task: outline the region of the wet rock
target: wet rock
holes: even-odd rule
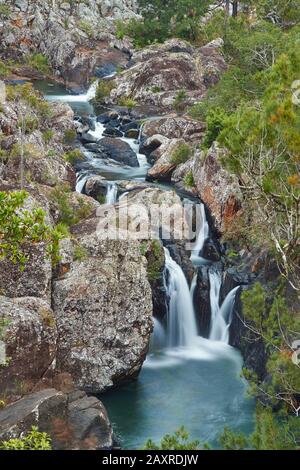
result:
[[[198,327],[202,337],[209,338],[211,316],[210,297],[210,291],[209,272],[208,274],[209,266],[200,266],[198,269],[197,274],[196,289],[195,287],[193,299],[196,317]]]
[[[138,139],[139,135],[139,131],[138,129],[134,130],[136,129],[130,129],[132,130],[128,130],[125,134],[126,139],[127,138],[134,139]]]
[[[180,144],[184,143],[184,141],[179,139],[171,139],[165,143],[160,146],[157,150],[157,154],[155,163],[148,171],[147,176],[147,180],[151,181],[156,180],[161,181],[165,181],[170,182],[172,174],[176,167],[176,163],[172,162],[173,154],[176,149]],[[151,160],[153,157],[153,151],[150,156]]]
[[[138,130],[140,126],[136,122],[132,121],[132,122],[125,124],[120,127],[120,130],[125,133],[130,130]]]
[[[113,137],[122,137],[123,135],[123,133],[119,130],[115,128],[111,127],[107,127],[104,132],[103,134],[104,136]]]
[[[54,450],[72,449],[95,450],[111,449],[113,445],[113,432],[105,409],[102,403],[96,397],[87,397],[85,392],[73,391],[69,395],[52,388],[33,393],[10,405],[0,411],[0,440],[7,440],[11,438],[18,438],[30,431],[32,426],[37,426],[40,432],[47,432],[52,440],[52,446]]]
[[[138,167],[139,163],[137,157],[135,153],[127,143],[117,138],[105,137],[99,141],[102,150],[106,157],[118,161],[116,162],[121,162],[126,165],[134,167]]]
[[[164,136],[159,134],[156,134],[148,138],[143,138],[139,150],[141,154],[144,154],[149,157],[149,155],[157,149],[163,144],[165,144],[168,142],[168,138]]]
[[[204,258],[210,261],[217,262],[221,260],[221,254],[219,248],[219,247],[212,239],[208,239],[204,244],[202,254],[203,258]]]
[[[107,180],[103,177],[99,175],[98,176],[94,176],[90,178],[88,178],[86,182],[83,190],[86,195],[92,197],[97,200],[98,199],[100,195],[105,196],[107,192]]]
[[[81,142],[84,144],[89,143],[96,143],[100,140],[88,133],[83,133],[80,137]]]
[[[103,124],[104,124],[108,123],[111,119],[109,115],[106,113],[104,114],[100,114],[102,115],[97,116],[97,122],[99,122]]]

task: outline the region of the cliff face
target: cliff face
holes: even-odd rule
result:
[[[62,77],[70,86],[86,86],[93,73],[108,63],[119,64],[128,59],[121,51],[117,51],[113,46],[118,46],[122,49],[126,48],[121,42],[117,41],[114,35],[114,20],[119,19],[126,19],[137,16],[137,6],[135,0],[90,0],[83,2],[64,2],[56,0],[43,1],[19,0],[17,1],[0,1],[7,6],[9,14],[0,16],[0,56],[17,60],[38,52],[42,53],[48,60],[50,65],[58,77]]]

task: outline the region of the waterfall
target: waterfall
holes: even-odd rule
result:
[[[165,287],[169,301],[167,316],[167,345],[170,347],[183,346],[188,347],[192,347],[197,336],[197,328],[195,318],[193,305],[188,284],[185,276],[181,268],[172,258],[167,248],[164,248],[165,254],[165,266],[164,277]]]
[[[192,252],[191,259],[195,261],[201,256],[201,253],[203,249],[204,244],[207,239],[209,235],[209,226],[208,222],[206,218],[205,208],[204,204],[200,204],[201,225],[199,230],[195,244],[192,250]]]
[[[86,102],[90,101],[95,98],[96,94],[97,87],[99,82],[98,80],[95,80],[90,86],[86,93],[84,94],[74,95],[70,94],[62,95],[47,95],[46,98],[47,100],[52,101],[75,102],[74,103]]]
[[[154,317],[154,329],[151,338],[149,350],[152,352],[154,352],[161,349],[165,346],[165,331],[163,327],[163,326],[158,319]]]
[[[220,273],[215,270],[209,270],[210,290],[211,321],[211,323],[209,340],[220,341],[228,344],[229,340],[229,329],[232,318],[232,313],[235,301],[236,294],[239,288],[239,286],[230,291],[224,300],[222,305],[220,307],[220,292],[222,281]]]
[[[106,197],[105,204],[110,205],[114,204],[116,202],[117,198],[117,191],[118,191],[116,183],[113,182],[108,184]]]

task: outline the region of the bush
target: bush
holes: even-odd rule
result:
[[[55,134],[53,130],[49,129],[46,129],[48,130],[43,131],[42,136],[43,134],[43,139],[46,144],[49,144],[52,139],[53,139],[54,135]]]
[[[172,154],[171,161],[172,164],[178,165],[186,162],[192,155],[192,150],[191,148],[188,144],[184,143],[180,143],[175,149]]]
[[[84,156],[80,149],[74,149],[65,153],[63,157],[64,157],[65,161],[71,164],[72,165],[74,165],[76,162],[81,161],[84,159]]]
[[[66,145],[72,145],[76,139],[77,138],[77,134],[75,130],[71,129],[67,129],[64,133],[64,135],[63,140]]]
[[[30,432],[26,436],[18,438],[11,439],[7,441],[0,442],[0,449],[3,450],[52,450],[51,441],[50,436],[46,433],[38,431],[38,428],[33,426]]]
[[[130,98],[122,97],[118,100],[118,105],[121,106],[127,107],[129,109],[133,109],[136,105],[137,107],[137,102]]]
[[[115,82],[112,80],[100,80],[98,84],[96,92],[95,101],[98,104],[102,104],[105,102],[105,98],[109,97],[112,90],[115,86]]]
[[[81,20],[78,24],[79,29],[80,29],[91,39],[95,36],[95,32],[93,28],[93,25],[89,22],[85,20]]]
[[[184,178],[184,183],[186,187],[190,187],[191,188],[195,187],[195,182],[194,177],[192,171],[189,171]]]
[[[11,12],[11,8],[9,6],[2,4],[0,4],[0,17],[8,18],[10,16]]]
[[[186,109],[187,103],[186,105],[187,96],[186,92],[183,90],[179,90],[175,98],[173,103],[174,109],[178,112],[182,112]]]
[[[40,53],[35,53],[37,54],[30,55],[25,57],[26,62],[29,66],[33,68],[39,72],[44,75],[46,75],[50,74],[50,69],[49,65],[48,60],[44,55]]]
[[[227,116],[225,112],[221,107],[213,109],[207,114],[206,119],[207,128],[203,142],[203,147],[209,149],[211,146],[217,139],[221,131],[223,130]]]
[[[200,441],[195,440],[190,442],[189,438],[189,434],[184,427],[180,427],[173,435],[165,435],[159,444],[154,443],[152,440],[147,441],[145,446],[145,450],[169,450],[167,451],[174,450],[199,450]]]
[[[0,60],[0,78],[5,78],[7,77],[9,72],[9,68]]]

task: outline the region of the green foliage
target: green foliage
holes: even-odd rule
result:
[[[172,154],[171,161],[173,164],[178,165],[186,162],[192,155],[192,149],[188,144],[184,143],[181,143],[177,145]]]
[[[79,220],[86,218],[89,216],[92,210],[92,206],[81,199],[78,200],[76,206],[71,203],[72,195],[71,189],[68,184],[59,184],[53,189],[51,193],[51,197],[53,201],[57,206],[59,215],[58,220],[60,227],[70,227],[75,224],[79,222]]]
[[[286,416],[274,415],[271,409],[260,406],[258,406],[256,413],[256,422],[255,429],[251,436],[248,437],[241,433],[236,433],[225,427],[223,434],[220,437],[220,443],[223,449],[228,450],[242,450],[246,449],[263,450],[298,450],[300,441],[300,425],[299,418],[292,416]]]
[[[162,42],[171,37],[177,37],[191,41],[197,41],[199,32],[200,18],[207,10],[210,1],[203,0],[200,2],[197,0],[170,0],[166,2],[162,0],[152,0],[149,2],[146,0],[139,0],[140,9],[143,16],[143,20],[132,19],[126,22],[116,21],[116,34],[119,39],[123,39],[126,35],[132,38],[136,48],[141,48],[152,43]]]
[[[5,65],[3,61],[0,60],[0,79],[6,78],[8,76],[9,72],[9,68]]]
[[[203,142],[203,147],[209,149],[216,140],[220,133],[223,129],[226,118],[226,115],[223,109],[219,108],[212,109],[207,115],[206,120],[207,128]]]
[[[87,258],[89,255],[87,249],[79,244],[76,244],[73,251],[73,256],[75,261],[79,261],[80,262]]]
[[[63,155],[63,156],[65,160],[66,161],[71,164],[74,165],[76,162],[81,161],[84,159],[84,156],[80,149],[72,149],[74,150],[70,150]]]
[[[195,182],[194,178],[193,173],[192,171],[189,171],[184,178],[184,182],[185,186],[191,188],[195,187]]]
[[[196,440],[192,441],[189,440],[189,434],[184,427],[180,427],[173,435],[165,435],[159,444],[154,443],[152,440],[148,440],[145,446],[145,450],[198,450],[199,448],[200,442]]]
[[[121,106],[127,107],[129,109],[133,109],[136,105],[137,107],[137,102],[131,98],[121,97],[118,101],[118,105]]]
[[[49,103],[45,100],[43,98],[41,94],[34,90],[31,83],[24,83],[26,84],[13,86],[14,85],[6,85],[6,96],[8,101],[20,102],[24,102],[34,110],[41,123],[44,123],[44,120],[51,117],[51,108]]]
[[[55,133],[54,132],[54,131],[50,129],[45,129],[47,130],[43,131],[42,136],[43,134],[43,139],[46,144],[49,144],[53,138]]]
[[[0,17],[7,18],[10,16],[11,12],[11,10],[10,6],[4,4],[0,4]]]
[[[227,427],[225,427],[223,432],[219,439],[222,449],[227,450],[242,450],[246,448],[247,448],[247,439],[245,435],[241,433],[235,433]]]
[[[37,427],[33,426],[31,430],[28,434],[23,437],[11,439],[7,441],[0,442],[0,449],[3,450],[52,450],[51,443],[51,439],[48,434],[43,432],[39,432]]]
[[[75,130],[71,129],[67,129],[66,131],[65,129],[63,140],[66,145],[72,145],[76,139],[77,138],[77,134]]]
[[[29,66],[33,68],[39,72],[44,75],[49,75],[50,73],[50,69],[49,65],[48,60],[43,54],[39,53],[34,53],[36,54],[30,55],[25,57],[26,62]]]
[[[102,104],[105,102],[105,98],[109,97],[111,92],[114,88],[116,83],[112,80],[104,80],[104,79],[99,81],[96,92],[95,101],[98,104]]]
[[[160,241],[154,240],[150,242],[145,241],[141,243],[140,248],[141,255],[146,257],[147,261],[147,270],[148,278],[150,282],[154,282],[160,278],[164,265],[164,255]]]
[[[94,38],[95,34],[95,32],[92,24],[89,22],[85,20],[80,20],[78,24],[79,29],[81,29],[90,39]]]
[[[24,209],[24,204],[28,194],[24,191],[7,193],[0,191],[0,259],[7,258],[14,263],[19,263],[22,269],[27,261],[27,257],[24,252],[24,246],[29,243],[35,243],[49,240],[50,236],[50,229],[45,223],[45,212],[41,209],[36,209],[30,210]]]
[[[106,196],[104,194],[100,194],[98,195],[97,196],[97,200],[101,205],[106,203]]]
[[[182,90],[178,91],[173,103],[173,104],[175,111],[179,112],[183,112],[186,108],[187,104],[186,106],[187,95],[185,90]]]

